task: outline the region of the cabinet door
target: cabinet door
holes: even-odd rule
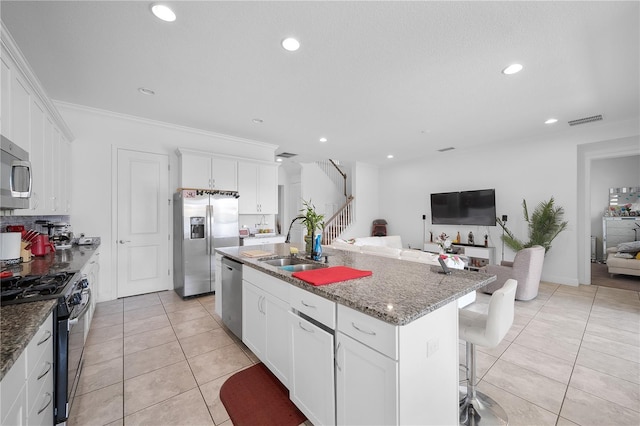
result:
[[[336,338],[336,383],[337,423],[348,425],[363,425],[380,424],[391,425],[398,424],[397,362],[343,334],[338,332]]]
[[[54,124],[48,116],[45,117],[44,138],[44,160],[43,167],[41,171],[43,175],[45,184],[45,189],[42,198],[39,202],[42,206],[41,210],[46,213],[50,214],[55,211],[55,197],[54,193],[55,188],[54,177],[54,154],[55,150],[54,146],[55,134],[55,128]]]
[[[277,204],[278,198],[277,191],[278,193],[277,167],[269,165],[260,165],[259,168],[257,185],[258,203],[258,209],[261,214],[277,214],[278,212]]]
[[[290,398],[313,424],[324,425],[335,425],[334,369],[333,335],[289,311],[289,326],[292,342],[292,367],[290,383]]]
[[[265,359],[266,337],[266,317],[264,293],[253,285],[246,281],[243,281],[242,320],[242,340],[247,346],[263,363]]]
[[[25,80],[16,72],[12,73],[11,90],[12,131],[11,141],[28,152],[30,148],[30,142],[29,138],[30,130],[30,111],[31,95],[28,89]]]
[[[288,318],[289,304],[273,296],[266,295],[265,306],[266,304],[266,346],[265,351],[266,359],[265,363],[268,367],[285,386],[289,387],[291,349],[290,336],[288,330]]]
[[[258,170],[257,165],[253,163],[239,162],[238,167],[238,189],[240,196],[238,200],[239,204],[239,214],[258,214],[258,197],[257,188]]]
[[[186,188],[201,188],[206,189],[211,187],[211,164],[212,160],[210,156],[202,155],[198,155],[182,154],[181,159],[181,187]]]
[[[43,211],[45,206],[46,180],[44,173],[44,167],[45,161],[49,161],[45,156],[45,124],[46,120],[44,110],[39,103],[33,100],[31,106],[31,138],[30,159],[32,166],[32,192],[30,200],[30,214],[38,213]]]
[[[212,164],[212,187],[221,190],[236,191],[238,188],[238,182],[237,178],[238,170],[238,161],[229,159],[217,157],[213,157]]]

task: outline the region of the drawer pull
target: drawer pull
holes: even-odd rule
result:
[[[50,339],[52,335],[51,331],[47,330],[45,330],[46,334],[46,337],[45,337],[37,343],[38,346],[44,343]]]
[[[304,302],[304,300],[301,300],[301,304],[305,306],[306,307],[316,309],[316,306],[312,305],[310,305]]]
[[[52,367],[52,363],[50,362],[46,362],[47,366],[47,367],[46,371],[42,372],[37,378],[37,380],[39,380],[48,374]]]
[[[299,322],[299,327],[303,330],[310,333],[314,333],[315,331],[312,329],[308,329],[304,327],[300,321]]]
[[[374,336],[377,334],[373,331],[370,331],[364,330],[360,328],[353,322],[352,321],[352,326],[357,330],[365,334],[371,335]]]
[[[44,395],[47,395],[48,396],[48,400],[44,407],[43,406],[40,410],[39,409],[37,413],[38,415],[40,414],[51,404],[52,400],[52,394],[48,392]]]

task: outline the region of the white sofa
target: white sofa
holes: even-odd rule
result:
[[[349,240],[335,239],[328,247],[336,249],[351,251],[414,262],[418,262],[436,266],[440,266],[438,260],[439,255],[437,254],[414,249],[403,248],[401,237],[397,236],[371,237],[362,237]],[[451,256],[444,260],[448,267],[456,269],[464,269],[464,262],[457,256]],[[475,301],[477,292],[473,291],[458,300],[458,306],[461,308]]]

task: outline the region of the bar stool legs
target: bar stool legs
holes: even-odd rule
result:
[[[476,390],[476,351],[475,344],[466,341],[466,360],[467,367],[466,371],[467,383],[467,394],[460,406],[460,425],[470,426],[483,425],[508,425],[508,417],[506,413],[498,403],[488,396]]]

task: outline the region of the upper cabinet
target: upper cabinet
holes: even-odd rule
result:
[[[177,151],[180,160],[179,185],[182,188],[191,188],[214,189],[236,191],[238,188],[238,161],[232,158],[199,152],[180,149]]]
[[[238,190],[240,194],[239,203],[239,214],[277,214],[278,184],[277,165],[240,161],[238,165]]]
[[[29,159],[32,164],[32,193],[29,209],[14,210],[14,215],[48,215],[69,214],[71,205],[70,188],[70,162],[72,134],[48,97],[4,26],[2,25],[1,41],[0,88],[1,92],[0,113],[1,133],[29,153]]]

